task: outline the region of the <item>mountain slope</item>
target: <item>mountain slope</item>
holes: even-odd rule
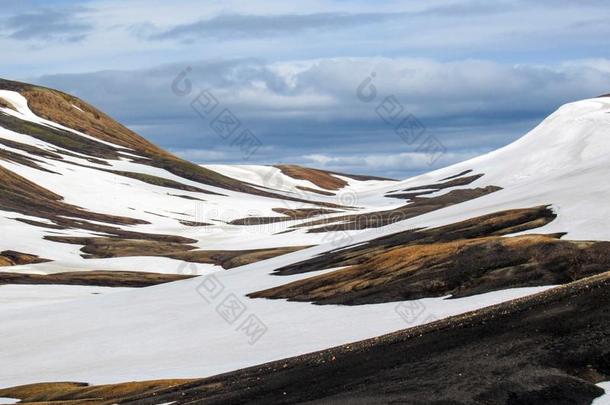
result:
[[[141,380],[207,377],[407,329],[482,308],[519,298],[581,280],[609,271],[610,190],[605,177],[610,171],[610,97],[585,100],[564,106],[515,143],[481,157],[404,181],[346,175],[290,166],[194,166],[162,151],[115,123],[95,125],[96,115],[108,119],[81,101],[54,91],[4,81],[0,96],[0,168],[3,178],[0,200],[0,228],[12,238],[0,240],[0,252],[13,251],[47,260],[43,263],[20,264],[12,259],[7,281],[28,273],[51,274],[67,283],[117,276],[110,285],[121,285],[122,279],[134,284],[133,272],[203,275],[145,288],[108,291],[92,296],[90,289],[75,290],[76,297],[37,302],[33,297],[54,291],[53,280],[23,275],[21,285],[0,285],[0,294],[21,295],[24,305],[0,311],[0,362],[12,365],[0,374],[0,386],[59,381],[83,381],[95,384]],[[560,288],[548,294],[556,309],[536,305],[531,316],[568,322],[565,331],[595,330],[586,323],[570,323],[560,310],[565,295]],[[597,377],[580,377],[578,401],[585,403],[601,392],[590,385],[604,380],[609,374],[599,367]],[[267,370],[254,372],[262,380],[259,395],[277,400],[274,391],[285,376]],[[343,398],[336,390],[366,395],[345,387],[371,371],[363,366],[353,381],[330,378],[324,396]],[[388,387],[397,391],[396,398],[418,398],[411,386],[381,383],[368,393],[376,397]],[[574,369],[548,380],[548,364],[557,364],[558,356],[538,370],[552,388],[570,381]],[[318,378],[307,360],[289,360],[299,371],[291,375]],[[226,400],[254,399],[238,389],[232,395],[221,390],[210,393]],[[458,370],[466,346],[458,346],[447,370]],[[248,370],[225,377],[228,384],[254,379]],[[600,292],[607,281],[596,281],[595,299],[601,311],[607,305]],[[441,330],[430,335],[436,347],[453,335]],[[208,395],[195,385],[180,390],[203,400]],[[424,367],[404,356],[391,367]],[[521,381],[520,396],[541,386],[531,381]],[[319,398],[301,389],[290,398],[302,400]],[[334,376],[337,369],[330,364],[319,369],[320,376]],[[384,339],[380,352],[403,349]],[[589,290],[578,287],[577,302],[585,302]],[[485,331],[490,343],[500,338],[494,328]],[[535,338],[528,326],[516,338]],[[518,314],[508,316],[517,328],[523,321]],[[509,403],[498,386],[495,399]],[[599,354],[604,341],[590,342]],[[252,335],[252,320],[258,322],[258,334]],[[432,380],[425,380],[425,385],[439,392]],[[359,363],[363,358],[354,357],[345,367]]]
[[[528,298],[473,313],[375,339],[191,383],[186,386],[155,392],[155,401],[176,401],[183,404],[199,398],[204,403],[264,402],[269,403],[322,403],[326,404],[398,402],[405,404],[477,403],[494,404],[514,403],[549,404],[588,404],[603,392],[593,384],[610,378],[610,296],[606,291],[610,287],[609,272],[602,276],[575,283]],[[145,396],[122,403],[150,403]]]
[[[102,269],[117,267],[123,270],[133,270],[131,264],[123,265],[121,260],[97,262],[90,260],[82,261],[72,245],[84,245],[83,252],[88,257],[175,256],[181,252],[202,249],[201,236],[206,239],[205,248],[217,251],[226,250],[226,228],[234,228],[239,232],[240,226],[227,224],[250,215],[289,218],[278,210],[299,210],[306,217],[349,209],[336,202],[338,197],[317,194],[324,191],[311,182],[293,179],[300,185],[314,191],[306,192],[293,187],[273,189],[274,183],[293,180],[274,168],[260,168],[270,177],[261,184],[252,184],[224,175],[218,171],[186,162],[158,148],[87,104],[73,97],[57,91],[13,82],[1,81],[0,98],[6,107],[0,109],[0,174],[3,180],[0,207],[6,214],[2,217],[3,225],[19,234],[27,233],[13,242],[5,241],[1,248],[22,251],[50,259],[53,264],[35,267],[37,272],[53,272],[55,268]],[[316,238],[277,237],[278,242],[258,241],[261,233],[270,238],[288,227],[279,225],[256,234],[248,232],[253,244],[249,246],[240,238],[243,248],[257,249],[316,244]],[[207,250],[199,255],[190,254],[184,260],[220,265],[210,261]],[[342,184],[365,184],[366,180],[345,181],[327,174]],[[126,249],[117,249],[118,239]],[[102,242],[105,247],[103,254],[98,247]],[[215,234],[221,237],[214,244]]]

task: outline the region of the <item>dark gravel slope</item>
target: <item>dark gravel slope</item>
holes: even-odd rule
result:
[[[463,404],[589,404],[604,392],[594,384],[610,378],[610,273],[605,273],[524,299],[517,300],[417,328],[409,329],[378,338],[205,379],[122,402],[126,403],[149,404],[176,401],[180,404],[286,403],[345,404],[376,404],[383,403],[452,405]]]

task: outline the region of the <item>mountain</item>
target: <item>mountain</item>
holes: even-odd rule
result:
[[[606,177],[610,170],[610,98],[602,97],[566,104],[514,144],[471,160],[404,181],[337,173],[285,164],[273,166],[194,165],[155,146],[80,99],[52,89],[1,80],[0,91],[0,226],[5,236],[0,239],[0,362],[7,365],[0,375],[0,397],[19,398],[25,403],[48,401],[78,401],[90,403],[359,403],[511,404],[516,403],[589,404],[604,392],[600,384],[610,380],[609,302],[607,291],[610,266],[610,190]]]

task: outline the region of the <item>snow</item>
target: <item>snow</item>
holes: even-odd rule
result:
[[[282,173],[280,169],[271,166],[249,165],[201,165],[204,167],[229,177],[263,187],[270,188],[279,191],[283,191],[293,193],[297,186],[306,187],[322,191],[329,191],[319,187],[310,181],[295,179]]]
[[[0,397],[0,405],[6,405],[17,404],[20,400],[18,399],[2,397]]]
[[[272,166],[250,165],[220,165],[203,165],[202,166],[232,178],[243,181],[266,188],[270,188],[276,191],[285,191],[287,196],[297,194],[302,197],[307,196],[315,196],[320,199],[324,199],[326,197],[319,194],[297,189],[297,187],[304,187],[325,192],[330,192],[341,193],[342,190],[335,191],[324,189],[307,180],[296,179],[286,175],[279,169]],[[332,175],[348,183],[342,191],[348,190],[353,192],[379,189],[381,187],[388,187],[396,184],[396,181],[386,180],[371,180],[363,181],[340,175]],[[330,196],[329,201],[338,198]]]
[[[73,104],[72,103],[72,107],[82,112],[84,112],[82,109],[77,106]]]
[[[427,322],[434,318],[443,318],[541,291],[548,287],[506,290],[472,297],[448,300],[437,298],[419,300],[417,305],[426,309],[422,315],[408,323],[396,311],[397,303],[354,306],[323,306],[279,300],[247,299],[245,294],[316,275],[310,274],[281,277],[269,275],[270,270],[309,256],[321,248],[317,247],[230,270],[213,273],[214,280],[226,287],[222,295],[207,302],[199,292],[205,278],[201,277],[142,289],[89,298],[85,300],[30,308],[19,311],[0,311],[0,323],[4,326],[0,333],[3,349],[0,353],[0,363],[14,365],[0,377],[0,387],[33,382],[31,364],[46,365],[43,369],[38,366],[35,379],[47,381],[85,381],[96,384],[142,379],[203,377],[376,336]],[[247,307],[244,317],[230,325],[217,313],[217,306],[232,294]],[[255,314],[269,329],[253,346],[246,335],[236,329],[246,316]],[[33,331],[45,329],[44,340]]]
[[[597,384],[599,387],[603,388],[606,392],[605,394],[600,397],[596,398],[592,403],[592,405],[610,405],[610,381],[606,382],[605,382]]]
[[[119,288],[69,285],[0,285],[0,311],[12,311],[30,307],[74,300],[80,298],[88,297],[92,295],[116,293],[131,290],[130,288]]]
[[[49,263],[10,267],[10,271],[46,274],[65,271],[118,270],[197,274],[201,277],[140,289],[110,289],[74,286],[0,286],[0,364],[9,364],[0,377],[0,387],[44,381],[84,381],[95,384],[147,379],[203,377],[372,337],[545,290],[551,286],[505,290],[461,299],[427,298],[416,303],[424,312],[407,323],[396,309],[411,302],[353,306],[323,306],[279,300],[248,299],[247,294],[333,270],[290,276],[271,276],[272,270],[336,249],[413,228],[440,226],[501,210],[550,204],[559,218],[531,233],[567,232],[569,239],[610,240],[610,189],[606,180],[610,169],[610,98],[598,98],[565,105],[517,142],[489,154],[404,181],[359,181],[340,176],[349,183],[333,197],[304,192],[296,187],[320,188],[307,181],[294,179],[269,166],[210,165],[206,168],[280,194],[340,204],[348,198],[356,208],[347,212],[365,213],[401,207],[405,202],[385,195],[411,187],[437,183],[442,179],[467,170],[484,176],[465,188],[495,185],[504,189],[467,202],[379,228],[345,233],[347,238],[333,238],[343,233],[309,234],[303,229],[282,233],[301,221],[292,220],[257,226],[235,226],[226,222],[249,216],[279,216],[273,208],[320,208],[315,205],[230,191],[193,182],[157,168],[129,161],[130,152],[120,159],[107,161],[112,169],[149,174],[223,194],[215,195],[170,189],[101,171],[102,167],[79,157],[65,156],[64,162],[35,157],[58,175],[0,160],[0,165],[64,197],[65,201],[91,211],[146,220],[150,224],[120,227],[132,231],[178,235],[198,240],[194,245],[202,249],[248,249],[304,245],[314,247],[227,271],[213,265],[186,264],[177,260],[154,257],[82,259],[79,246],[57,243],[42,239],[47,235],[92,236],[91,232],[76,229],[50,230],[14,221],[25,216],[0,210],[0,229],[12,238],[0,238],[0,250],[18,250],[54,260]],[[206,302],[198,291],[207,276],[224,285],[222,300],[232,294],[247,307],[243,316],[256,315],[268,330],[253,346],[239,329],[242,318],[230,325],[217,312],[218,301]],[[2,109],[4,113],[44,125],[62,127],[33,114],[20,94],[0,90],[0,96],[15,105],[17,111]],[[62,149],[28,136],[0,128],[0,136],[62,154]],[[213,223],[204,227],[190,227],[178,223],[182,220]],[[170,194],[191,196],[205,201],[188,200]],[[452,189],[444,189],[429,196],[446,194]]]
[[[607,185],[607,174],[610,170],[610,98],[598,98],[565,105],[542,122],[539,126],[517,141],[501,149],[479,157],[405,181],[400,186],[409,187],[437,182],[441,179],[472,168],[472,174],[484,173],[483,177],[468,187],[492,185],[501,186],[504,190],[418,218],[409,223],[419,225],[425,222],[429,226],[437,226],[505,209],[532,207],[536,205],[551,204],[558,214],[558,218],[545,227],[530,231],[534,233],[568,232],[566,238],[580,240],[594,239],[601,240],[610,240],[608,228],[610,224],[610,189]]]
[[[40,118],[33,113],[31,111],[28,106],[27,99],[17,92],[4,90],[0,90],[0,98],[1,98],[9,102],[17,111],[20,114],[25,118],[32,120],[38,121]],[[3,111],[7,111],[4,108]]]

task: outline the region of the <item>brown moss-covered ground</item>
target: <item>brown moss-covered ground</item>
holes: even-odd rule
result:
[[[15,107],[9,102],[6,100],[2,98],[0,98],[0,108],[5,108],[10,109],[16,111]]]
[[[547,206],[503,211],[436,228],[409,230],[375,239],[363,244],[327,252],[318,256],[277,269],[276,275],[289,275],[338,267],[342,269],[250,294],[253,298],[285,299],[326,304],[357,305],[447,296],[461,297],[510,288],[562,284],[610,270],[610,242],[560,240],[562,234],[542,235],[505,236],[512,233],[536,229],[554,220],[555,215]]]
[[[205,251],[199,250],[184,252],[169,256],[169,257],[190,262],[216,264],[226,269],[229,269],[279,256],[285,254],[294,252],[310,246],[289,246],[287,247],[269,248],[245,250],[215,250]]]
[[[336,213],[340,211],[318,208],[303,208],[299,209],[275,208],[272,211],[284,215],[280,217],[255,217],[255,216],[237,219],[230,222],[233,225],[260,225],[280,222],[294,220],[298,220],[311,219],[319,216]]]
[[[0,285],[81,285],[107,287],[131,287],[135,288],[151,286],[175,281],[195,277],[191,275],[165,274],[157,273],[124,271],[80,271],[76,272],[57,273],[46,275],[0,272]]]
[[[40,257],[36,255],[28,254],[15,251],[8,250],[0,252],[0,267],[5,266],[23,265],[41,263],[48,262],[49,260]]]
[[[338,177],[339,176],[361,181],[383,180],[388,181],[396,181],[388,178],[373,176],[348,174],[311,168],[297,165],[287,164],[281,164],[273,166],[280,169],[283,174],[296,179],[309,181],[319,187],[328,190],[336,191],[348,185],[346,181]],[[325,193],[314,189],[298,187],[311,192]]]
[[[308,192],[322,195],[327,196],[332,196],[337,195],[333,192],[325,191],[312,188],[308,187],[300,186],[296,186],[297,189]]]
[[[275,167],[279,169],[284,174],[295,179],[304,180],[308,181],[323,189],[335,191],[340,189],[348,185],[346,181],[335,176],[329,172],[321,170],[295,165],[275,165]]]
[[[357,305],[447,296],[462,297],[510,288],[565,284],[588,276],[610,270],[610,242],[585,242],[563,241],[551,236],[541,235],[528,235],[516,237],[489,237],[441,243],[404,246],[384,251],[360,264],[315,277],[291,283],[250,295],[256,298],[283,298],[293,301],[307,301],[319,304],[338,304]]]
[[[0,397],[16,398],[20,399],[22,404],[51,405],[112,404],[120,399],[144,393],[150,393],[162,389],[167,389],[187,383],[194,380],[180,379],[170,380],[162,380],[91,386],[85,383],[71,382],[44,383],[32,384],[5,389],[0,389]]]
[[[437,183],[419,186],[406,189],[401,193],[395,193],[386,195],[386,197],[395,198],[399,198],[407,200],[414,200],[416,197],[434,193],[447,188],[469,185],[483,176],[483,174],[479,174],[463,177],[462,176],[471,171],[466,171],[457,175],[446,178]]]
[[[161,256],[189,262],[215,264],[227,269],[247,264],[304,249],[309,246],[295,246],[242,250],[200,250],[192,245],[171,239],[163,240],[107,238],[103,237],[80,237],[46,236],[45,239],[57,242],[64,243],[83,245],[81,249],[84,258],[108,258],[142,256]]]
[[[425,197],[413,197],[410,203],[398,208],[389,210],[366,213],[337,216],[312,221],[297,225],[299,227],[311,227],[308,232],[312,233],[321,232],[356,230],[375,228],[383,226],[414,217],[490,194],[501,189],[500,187],[492,186],[488,186],[483,188],[453,190],[441,196],[427,198]]]
[[[507,210],[474,218],[435,228],[419,229],[411,229],[373,239],[365,243],[330,251],[306,260],[276,269],[276,275],[288,275],[339,267],[357,265],[369,260],[390,249],[403,246],[450,242],[462,239],[469,239],[493,236],[500,236],[535,229],[548,224],[557,217],[548,206],[540,206],[530,208]]]

